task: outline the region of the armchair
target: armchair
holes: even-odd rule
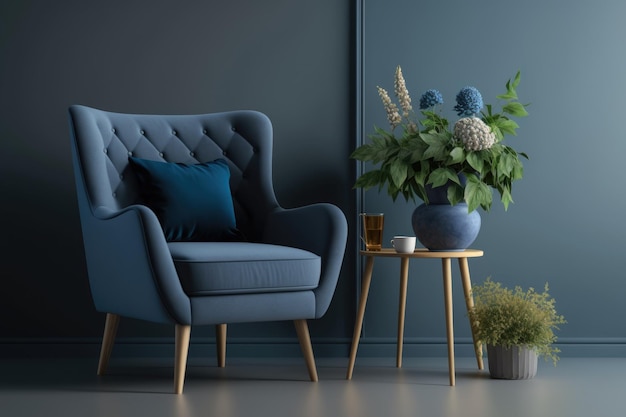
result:
[[[215,325],[219,367],[225,366],[227,323],[289,320],[294,322],[311,381],[318,379],[308,328],[307,320],[321,318],[327,311],[335,290],[344,254],[347,236],[345,215],[335,205],[320,203],[293,209],[284,209],[277,203],[272,184],[272,125],[266,115],[253,111],[237,111],[199,115],[139,115],[114,113],[78,105],[69,107],[69,120],[77,195],[90,287],[95,308],[107,315],[97,374],[105,374],[121,316],[175,325],[174,392],[182,394],[184,382],[191,327],[198,325]],[[185,213],[199,202],[195,212],[205,217],[199,220]],[[219,190],[220,181],[228,185]]]

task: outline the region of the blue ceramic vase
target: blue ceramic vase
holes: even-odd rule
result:
[[[412,215],[412,226],[417,238],[424,247],[432,251],[460,251],[466,249],[474,242],[480,230],[481,222],[480,214],[475,210],[469,214],[467,203],[459,203],[453,206],[449,202],[447,198],[447,186],[433,188],[427,185],[427,193],[429,200],[429,204],[422,204],[415,209]]]

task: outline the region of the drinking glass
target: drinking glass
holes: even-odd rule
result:
[[[365,242],[366,250],[375,251],[380,251],[382,248],[382,242],[384,222],[384,213],[361,213],[361,217],[363,218],[363,235],[362,240]]]

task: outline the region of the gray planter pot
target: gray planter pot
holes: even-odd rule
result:
[[[524,346],[512,346],[508,349],[501,346],[492,346],[488,345],[487,349],[489,369],[491,377],[498,379],[508,379],[515,380],[532,378],[536,375],[537,371],[538,358],[535,350]]]

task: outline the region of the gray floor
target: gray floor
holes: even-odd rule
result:
[[[321,416],[390,417],[397,416],[531,417],[626,416],[626,358],[562,358],[556,368],[540,359],[538,375],[533,380],[517,381],[491,380],[486,372],[478,372],[471,358],[457,358],[457,386],[447,386],[447,363],[445,358],[405,358],[402,369],[395,368],[393,358],[375,359],[358,357],[352,382],[344,380],[348,359],[318,359],[319,383],[312,383],[307,380],[307,372],[301,359],[231,359],[225,369],[214,368],[212,359],[190,361],[184,395],[172,395],[172,367],[169,361],[154,360],[130,361],[112,359],[108,376],[96,377],[94,359],[26,360],[0,360],[0,417],[41,416],[85,417],[92,416],[122,417],[127,416],[239,416]]]

